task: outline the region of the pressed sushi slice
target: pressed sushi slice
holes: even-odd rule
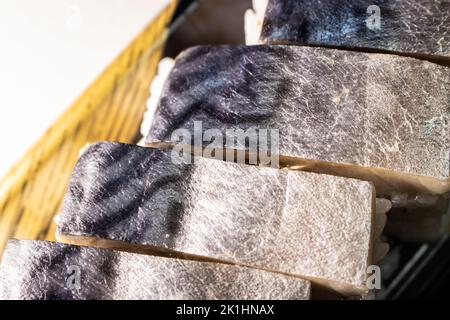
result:
[[[269,270],[304,278],[344,295],[361,294],[366,292],[367,267],[384,255],[387,249],[386,244],[376,243],[384,222],[378,223],[375,211],[375,192],[371,183],[350,179],[311,173],[252,166],[204,158],[195,158],[193,165],[174,161],[170,151],[113,143],[99,143],[89,147],[81,157],[74,171],[58,224],[57,239],[65,243],[99,246],[147,253],[215,260]],[[385,208],[377,215],[385,221]]]
[[[264,46],[204,46],[188,49],[178,57],[165,83],[146,138],[147,145],[161,147],[180,144],[176,134],[180,128],[194,134],[196,124],[200,124],[201,130],[219,130],[226,138],[229,131],[241,129],[247,132],[252,129],[279,130],[278,147],[273,152],[278,153],[280,166],[361,179],[374,182],[379,195],[390,197],[401,195],[414,199],[421,195],[434,196],[433,201],[427,200],[428,206],[439,213],[446,212],[450,187],[450,162],[449,111],[450,73],[449,69],[436,64],[416,59],[391,55],[362,53],[320,48],[268,45]],[[225,139],[216,143],[224,148],[252,153],[270,150],[270,145],[233,144]],[[205,138],[201,146],[210,147]],[[195,144],[195,140],[191,139],[188,143]]]
[[[272,44],[288,44],[335,47],[368,51],[388,52],[425,58],[450,65],[450,2],[438,0],[336,0],[313,1],[307,0],[254,0],[255,12],[250,11],[246,15],[246,37],[249,44],[254,43],[259,35],[259,43]]]
[[[145,299],[152,300],[201,300],[294,299],[310,299],[310,282],[283,275],[250,268],[222,264],[192,261],[128,253],[96,248],[81,247],[43,241],[28,241],[10,240],[0,266],[0,299],[5,300],[29,299],[33,300],[52,299],[70,300],[74,299],[115,300]]]

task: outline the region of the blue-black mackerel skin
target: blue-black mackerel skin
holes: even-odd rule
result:
[[[318,1],[312,0],[270,0],[266,11],[260,40],[264,43],[281,43],[301,45],[327,46],[356,49],[367,49],[388,51],[397,53],[435,56],[450,58],[450,2],[439,0],[325,0]],[[378,12],[370,6],[378,6],[380,15],[379,26],[376,19]]]
[[[74,170],[68,190],[66,194],[62,212],[58,226],[58,234],[71,234],[75,229],[80,236],[95,236],[101,238],[111,238],[111,234],[115,236],[112,240],[137,243],[144,242],[149,245],[172,247],[179,227],[183,219],[179,216],[183,205],[183,193],[177,185],[190,178],[190,166],[183,163],[177,164],[172,161],[170,152],[156,149],[144,148],[118,143],[98,143],[89,147],[81,157]],[[162,198],[166,198],[172,201],[158,201]]]

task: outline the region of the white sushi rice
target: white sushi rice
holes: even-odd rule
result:
[[[158,67],[157,73],[151,84],[150,89],[150,96],[147,102],[147,106],[141,126],[141,133],[144,137],[148,134],[151,127],[159,100],[161,96],[164,84],[174,65],[174,59],[166,57],[159,62]],[[142,140],[139,144],[143,144]]]
[[[245,37],[247,45],[255,45],[260,43],[260,38],[265,12],[268,4],[268,0],[253,0],[253,9],[248,9],[245,13],[244,17],[245,31]]]

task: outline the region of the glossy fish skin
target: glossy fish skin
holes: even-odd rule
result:
[[[5,300],[25,299],[30,300],[109,300],[113,299],[128,300],[184,300],[193,299],[197,300],[248,299],[310,299],[310,282],[278,274],[242,267],[134,254],[95,248],[81,247],[41,241],[21,241],[13,240],[9,242],[0,269],[0,299]],[[72,277],[79,275],[79,282]]]
[[[319,278],[346,285],[358,293],[365,288],[366,269],[371,260],[373,225],[374,190],[371,183],[350,179],[317,174],[244,165],[197,157],[193,165],[171,163],[170,152],[115,143],[101,143],[92,146],[83,154],[74,171],[58,225],[58,239],[64,242],[65,236],[95,238],[123,241],[130,244],[153,246],[199,256],[296,275]]]
[[[320,46],[329,46],[353,49],[368,49],[439,58],[443,58],[450,63],[450,2],[441,0],[325,0],[321,1],[299,0],[270,0],[265,15],[260,39],[262,43],[278,43]],[[377,16],[377,8],[372,6],[378,6],[381,20],[374,20]]]
[[[160,141],[170,141],[172,132],[182,127],[193,133],[194,121],[202,121],[203,129],[260,128],[279,129],[279,152],[281,156],[387,170],[393,172],[438,180],[439,187],[422,190],[423,183],[416,183],[417,192],[444,193],[450,191],[450,132],[450,72],[448,68],[417,59],[383,54],[372,54],[321,48],[267,45],[263,46],[225,46],[215,47],[205,46],[188,49],[177,58],[175,66],[167,80],[146,142],[150,144]]]

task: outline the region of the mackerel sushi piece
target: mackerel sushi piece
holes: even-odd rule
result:
[[[41,241],[24,241],[12,240],[8,244],[0,269],[0,299],[5,300],[25,299],[30,300],[116,300],[148,300],[207,300],[287,299],[310,299],[310,282],[287,276],[254,269],[236,266],[142,255],[95,248],[91,248]]]
[[[269,0],[263,18],[252,20],[255,25],[254,30],[247,29],[257,36],[260,31],[260,42],[267,44],[289,44],[336,47],[366,51],[375,51],[396,53],[430,59],[450,65],[450,2],[441,0],[326,0],[322,1],[300,0]],[[258,0],[258,7],[264,7],[267,0]]]
[[[225,139],[214,140],[214,146],[251,153],[270,151],[278,155],[280,166],[371,181],[375,184],[378,195],[389,197],[404,194],[412,199],[424,194],[436,196],[434,205],[439,206],[439,212],[446,212],[450,187],[450,131],[450,70],[443,66],[413,58],[382,54],[373,54],[321,48],[271,45],[260,46],[204,46],[188,49],[178,57],[166,81],[158,104],[150,121],[151,125],[146,140],[147,145],[160,147],[181,145],[180,142],[210,148],[206,130],[220,131]],[[231,132],[240,130],[244,132],[270,130],[278,131],[278,143],[274,149],[269,143],[237,143],[229,138]],[[196,124],[204,135],[200,143],[195,142]],[[179,138],[179,131],[191,133],[190,140]]]
[[[89,147],[81,157],[74,171],[58,224],[57,239],[66,243],[105,247],[136,252],[204,259],[248,266],[304,278],[342,295],[366,293],[367,267],[385,253],[387,246],[376,241],[382,230],[375,214],[375,193],[372,183],[350,179],[304,172],[245,165],[205,158],[195,158],[192,164],[174,162],[170,151],[113,143],[101,143]]]

